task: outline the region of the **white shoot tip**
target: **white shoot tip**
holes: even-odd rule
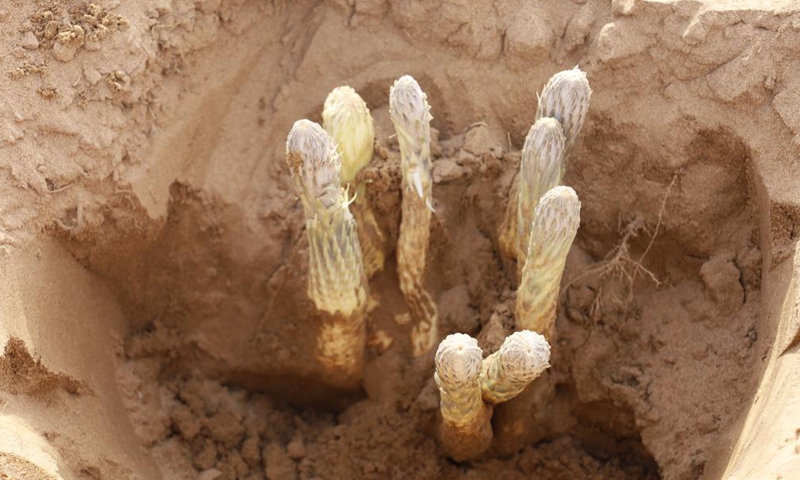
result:
[[[535,158],[537,170],[541,172],[547,171],[552,167],[561,165],[562,163],[566,141],[563,128],[560,122],[554,118],[550,117],[543,117],[536,121],[529,131],[525,141],[523,156],[526,158]]]
[[[293,174],[299,173],[301,169],[306,169],[328,163],[336,159],[330,159],[329,155],[332,149],[330,137],[320,125],[307,119],[302,119],[295,122],[287,138],[286,150],[288,162]]]
[[[529,136],[536,138],[553,137],[558,137],[559,135],[563,138],[564,134],[562,125],[557,119],[550,117],[544,117],[537,120],[532,126],[529,132]]]
[[[475,339],[465,334],[458,333],[449,335],[440,343],[435,356],[436,370],[437,375],[444,381],[462,383],[478,380],[481,370],[482,352]]]
[[[563,76],[569,78],[582,79],[588,82],[586,72],[580,69],[577,65],[571,69],[565,70],[559,73],[563,75]]]
[[[506,338],[500,349],[500,359],[504,370],[517,379],[528,378],[532,380],[538,376],[549,367],[550,347],[545,337],[533,331],[524,330],[514,333]]]
[[[545,86],[539,100],[537,111],[537,118],[554,117],[562,123],[568,146],[573,145],[585,121],[592,92],[585,72],[576,67],[572,69],[559,72],[552,76]]]
[[[533,232],[541,228],[543,233],[556,231],[569,233],[577,231],[580,223],[580,212],[581,204],[575,191],[571,188],[567,186],[558,186],[551,189],[543,195],[536,209],[535,216],[535,220],[536,227]]]
[[[390,89],[390,115],[395,122],[402,119],[404,123],[415,122],[415,121],[422,122],[430,120],[429,108],[425,94],[420,87],[417,81],[412,77],[408,75],[404,75],[394,83]]]
[[[327,204],[337,195],[340,185],[339,179],[340,161],[329,136],[321,126],[306,119],[296,121],[287,138],[286,150],[287,154],[287,163],[293,176],[305,192],[313,198],[318,199]]]

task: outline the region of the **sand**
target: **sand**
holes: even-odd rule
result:
[[[0,389],[0,478],[75,479],[585,479],[800,478],[800,319],[796,244],[800,222],[799,6],[795,2],[626,0],[480,1],[340,0],[336,1],[176,0],[99,1],[95,4],[41,0],[0,4]],[[582,221],[563,279],[551,369],[522,395],[494,412],[495,443],[484,456],[461,464],[446,458],[437,439],[438,393],[432,380],[433,354],[413,359],[394,257],[400,221],[400,158],[388,112],[388,86],[402,74],[414,75],[428,95],[434,118],[434,209],[427,282],[441,314],[441,333],[471,333],[490,354],[512,330],[517,266],[499,253],[499,229],[525,134],[535,118],[536,94],[552,74],[579,64],[594,89],[589,117],[567,167],[566,180],[582,201]],[[346,83],[362,94],[376,119],[377,155],[361,176],[387,242],[386,267],[371,279],[370,344],[362,389],[346,392],[329,387],[313,349],[320,325],[306,292],[307,250],[301,209],[283,160],[286,133],[299,117],[320,121],[322,104],[330,89]]]

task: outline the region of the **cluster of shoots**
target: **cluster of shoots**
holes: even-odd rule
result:
[[[499,350],[483,359],[483,353],[476,340],[468,335],[459,333],[449,335],[439,345],[435,358],[436,369],[434,377],[440,392],[440,406],[442,417],[442,442],[449,455],[457,460],[464,460],[480,454],[490,446],[492,438],[491,422],[493,406],[510,400],[517,396],[549,367],[550,346],[543,336],[531,331],[525,330],[514,333],[506,338]]]
[[[441,394],[442,442],[449,455],[458,460],[472,458],[484,452],[491,443],[491,408],[518,395],[549,366],[550,344],[554,341],[556,313],[560,284],[568,254],[580,224],[580,202],[574,190],[561,184],[566,168],[566,161],[586,118],[591,91],[585,73],[576,68],[556,74],[550,79],[539,98],[536,120],[526,137],[520,164],[520,170],[513,185],[505,218],[501,228],[501,245],[504,252],[517,261],[519,278],[515,311],[516,332],[506,338],[499,350],[484,359],[476,341],[463,334],[450,335],[441,343],[437,352],[435,379]]]
[[[383,267],[385,260],[385,237],[366,198],[364,183],[359,181],[359,171],[369,164],[374,154],[374,123],[365,101],[351,87],[343,86],[333,90],[327,97],[322,114],[324,127],[308,120],[298,120],[287,137],[286,157],[295,187],[303,205],[309,249],[308,296],[314,303],[322,321],[317,347],[319,360],[332,373],[328,378],[339,385],[354,386],[362,375],[366,338],[366,313],[368,301],[368,279]],[[424,281],[432,211],[430,137],[430,109],[425,95],[412,77],[404,75],[390,88],[390,111],[400,144],[403,176],[402,224],[397,249],[399,283],[415,323],[411,336],[412,350],[416,356],[429,352],[437,342],[437,310],[435,302],[425,288]]]
[[[548,81],[539,97],[536,119],[528,134],[523,148],[519,171],[511,190],[505,218],[501,228],[500,244],[505,254],[516,261],[519,283],[517,294],[516,313],[517,328],[537,331],[552,341],[559,287],[568,254],[580,222],[580,202],[574,190],[561,184],[566,170],[567,160],[585,121],[592,92],[585,73],[576,67],[556,74]]]
[[[475,338],[459,333],[449,335],[439,345],[435,357],[435,380],[441,393],[442,440],[449,454],[457,460],[472,458],[489,448],[492,438],[491,420],[494,406],[517,396],[549,367],[550,347],[554,340],[559,287],[569,251],[580,223],[580,202],[573,188],[561,185],[569,155],[586,118],[591,91],[585,73],[577,68],[553,75],[539,97],[536,119],[525,140],[519,171],[511,191],[500,239],[503,252],[517,262],[519,281],[515,311],[517,332],[506,338],[499,350],[484,358]],[[305,119],[296,122],[287,139],[287,162],[304,209],[309,247],[308,294],[323,318],[318,343],[319,360],[343,383],[359,382],[364,359],[368,278],[384,266],[385,238],[368,203],[358,173],[371,161],[374,151],[374,123],[365,102],[351,87],[339,87],[328,94],[322,115],[324,127]],[[403,76],[389,88],[389,112],[399,142],[402,177],[402,217],[397,247],[398,281],[414,323],[410,343],[415,357],[430,352],[438,340],[437,306],[424,284],[433,208],[430,141],[431,110],[424,92],[411,76]]]

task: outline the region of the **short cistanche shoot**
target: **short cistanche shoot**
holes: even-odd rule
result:
[[[434,376],[441,395],[441,409],[444,420],[449,423],[460,427],[464,427],[473,423],[479,411],[483,408],[480,383],[482,352],[475,339],[465,334],[456,333],[448,336],[440,344],[435,356],[436,371]]]
[[[490,407],[483,402],[480,383],[482,352],[475,339],[465,334],[456,333],[448,336],[440,343],[435,356],[436,369],[434,377],[440,392],[440,407],[443,421],[441,435],[442,441],[449,455],[457,459],[466,459],[485,451],[491,443],[492,433],[490,421],[492,412]]]
[[[481,373],[481,384],[483,400],[491,404],[497,404],[510,400],[518,395],[534,380],[549,367],[550,346],[543,336],[537,333],[525,330],[514,333],[505,339],[500,349],[484,360]]]

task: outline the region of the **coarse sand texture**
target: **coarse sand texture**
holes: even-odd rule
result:
[[[794,0],[428,0],[38,0],[34,2],[0,0],[0,479],[65,480],[562,480],[800,479],[800,253],[800,4]]]

